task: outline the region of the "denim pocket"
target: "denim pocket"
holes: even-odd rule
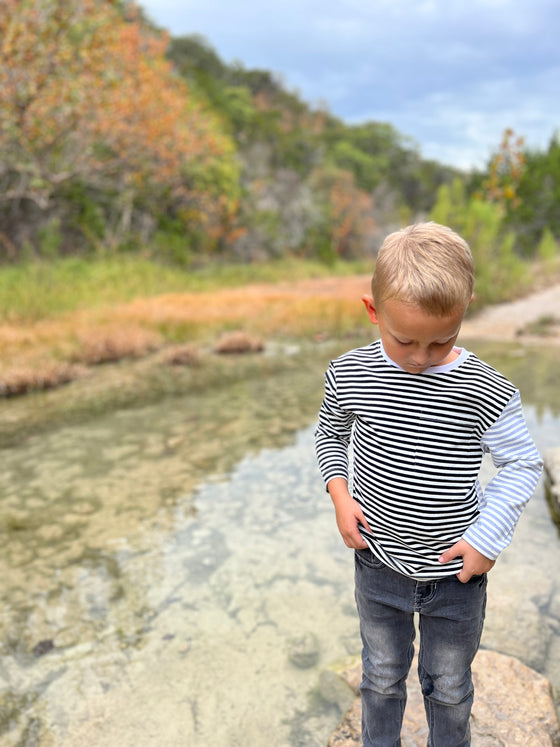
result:
[[[461,582],[457,576],[458,575],[454,575],[449,577],[455,580],[460,584],[464,586],[475,586],[481,588],[485,587],[487,583],[487,574],[485,573],[480,575],[474,575],[466,582]]]
[[[384,563],[375,556],[369,547],[363,549],[356,549],[355,551],[356,557],[362,564],[371,568],[377,569],[381,569],[387,567]]]
[[[486,585],[487,581],[487,575],[485,572],[484,574],[478,575],[473,575],[469,581],[467,582],[482,588]]]

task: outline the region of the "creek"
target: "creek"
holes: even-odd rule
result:
[[[337,352],[325,346],[294,354],[294,366],[263,378],[255,377],[192,396],[168,397],[155,404],[117,411],[28,438],[2,452],[0,483],[0,647],[0,745],[91,745],[113,747],[159,745],[274,747],[325,745],[341,715],[339,705],[326,700],[319,686],[322,672],[333,662],[360,654],[360,642],[352,589],[353,557],[339,538],[331,506],[318,474],[313,449],[313,433],[325,366]],[[490,591],[500,602],[490,606],[488,644],[515,655],[544,673],[560,689],[560,585],[551,571],[560,567],[560,540],[549,512],[541,483],[521,520],[514,541],[492,571]],[[521,388],[528,425],[541,453],[560,444],[560,385],[556,350],[491,345],[464,343],[502,371]],[[509,611],[524,609],[520,625]],[[303,647],[309,658],[296,660]]]

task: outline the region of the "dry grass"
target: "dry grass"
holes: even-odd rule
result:
[[[324,326],[331,328],[333,319],[344,319],[344,323],[353,326],[364,318],[365,313],[360,300],[363,293],[368,291],[370,278],[363,276],[346,278],[309,280],[275,285],[255,285],[212,292],[181,294],[169,294],[146,299],[141,299],[114,309],[114,316],[128,322],[148,324],[153,328],[165,330],[186,328],[193,337],[201,337],[222,331],[242,328],[251,333],[266,337],[280,335],[308,335],[311,330],[315,331]]]
[[[76,348],[71,357],[71,361],[82,363],[86,365],[96,365],[120,360],[124,358],[134,358],[141,357],[159,348],[163,344],[161,335],[152,330],[143,328],[138,325],[132,326],[120,326],[112,327],[108,325],[103,328],[89,328],[79,330],[76,336]]]
[[[15,366],[2,371],[0,382],[0,396],[9,397],[21,395],[31,391],[45,390],[57,387],[88,374],[88,369],[82,366],[50,361],[40,366]]]
[[[269,285],[262,284],[209,292],[165,294],[108,307],[83,310],[43,321],[0,325],[0,396],[13,396],[32,390],[57,386],[79,376],[96,365],[145,356],[167,345],[169,349],[164,361],[170,364],[195,365],[197,360],[196,345],[209,345],[217,352],[241,353],[263,350],[263,340],[280,337],[291,338],[323,339],[329,336],[341,336],[366,323],[360,298],[369,288],[369,278],[365,276],[337,278],[327,278]]]
[[[194,346],[188,343],[181,345],[173,345],[165,352],[162,358],[162,362],[167,365],[189,366],[193,367],[199,365],[199,350]]]
[[[242,331],[234,331],[221,336],[214,348],[214,352],[221,354],[238,354],[256,352],[262,352],[264,349],[264,344],[260,339],[253,337]]]

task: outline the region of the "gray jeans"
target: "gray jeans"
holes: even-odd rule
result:
[[[419,613],[420,644],[418,673],[423,695],[429,729],[428,747],[457,747],[470,744],[470,730],[469,721],[473,698],[471,665],[479,646],[485,612],[487,575],[474,577],[464,585],[454,575],[435,580],[419,581],[407,577],[388,568],[368,549],[355,551],[355,590],[363,647],[362,714],[362,737],[364,747],[399,747],[401,726],[406,702],[406,679],[413,659],[415,634],[414,613]]]

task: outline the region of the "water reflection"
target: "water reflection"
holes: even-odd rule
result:
[[[142,744],[152,740],[163,745],[324,745],[340,714],[316,694],[320,670],[339,657],[360,651],[352,593],[352,563],[336,532],[331,508],[320,484],[312,450],[312,426],[322,394],[322,374],[328,359],[339,351],[323,349],[313,358],[302,356],[292,368],[262,380],[254,379],[203,396],[178,398],[135,410],[118,412],[83,425],[64,428],[3,452],[3,471],[0,475],[0,540],[5,550],[0,561],[1,641],[0,736],[10,744]],[[480,352],[522,388],[530,426],[542,450],[559,443],[560,388],[554,354],[494,346]],[[522,582],[529,557],[533,574],[550,572],[550,558],[557,558],[558,543],[541,491],[527,515],[500,574]],[[292,639],[310,631],[316,635],[318,663],[309,669],[296,668],[288,656]],[[552,621],[559,591],[549,585],[549,597],[541,613]],[[560,653],[547,644],[549,675],[556,677]],[[38,657],[32,652],[40,641],[53,641],[55,649]]]

